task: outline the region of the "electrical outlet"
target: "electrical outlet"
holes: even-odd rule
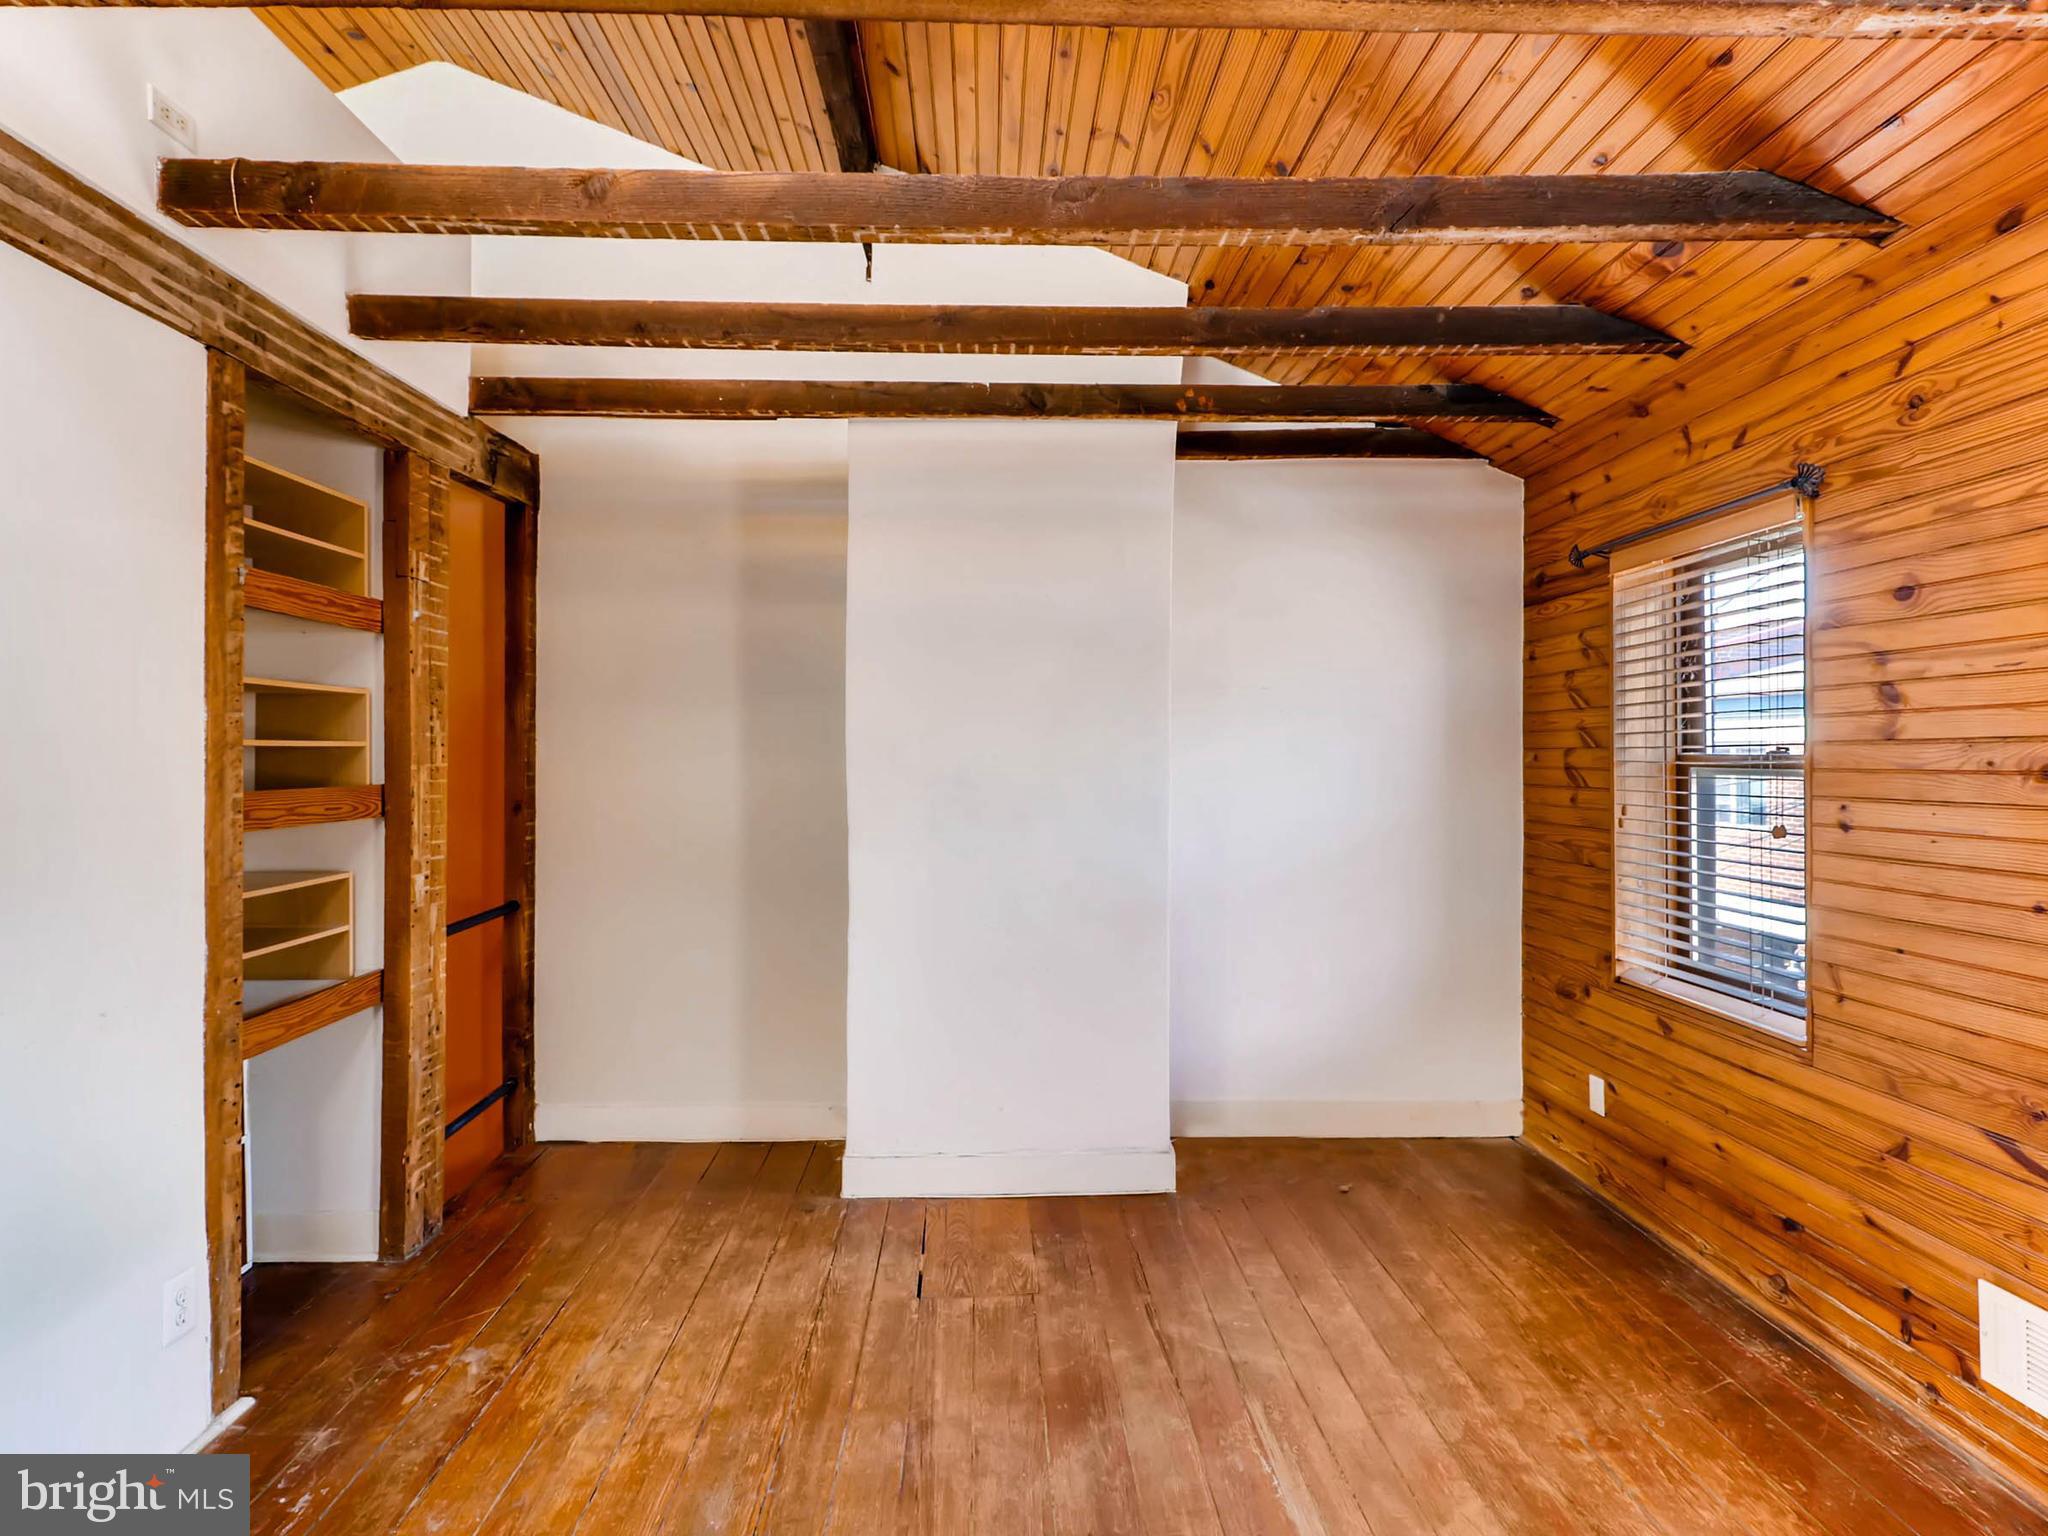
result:
[[[1593,1113],[1604,1117],[1606,1113],[1606,1082],[1601,1076],[1588,1074],[1588,1106]]]
[[[148,118],[159,130],[189,151],[196,151],[197,128],[195,119],[168,99],[153,83],[147,90]]]
[[[162,1344],[167,1346],[191,1332],[196,1325],[199,1300],[199,1282],[197,1270],[189,1269],[165,1283],[162,1294]]]

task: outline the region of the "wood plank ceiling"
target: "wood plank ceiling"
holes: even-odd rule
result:
[[[1561,430],[1464,423],[1443,430],[1522,475],[1556,454],[1570,429],[1643,389],[1713,367],[1714,344],[1762,322],[1821,283],[1890,264],[1989,149],[1992,126],[2048,86],[2048,50],[2014,42],[1405,34],[862,23],[859,46],[881,161],[902,170],[931,173],[1294,176],[1770,170],[1903,219],[1910,229],[1886,251],[1851,242],[1361,248],[1137,246],[1118,253],[1187,281],[1195,304],[1247,306],[1587,303],[1667,332],[1693,346],[1687,357],[1250,357],[1240,363],[1288,383],[1480,382],[1557,414]],[[430,60],[446,60],[722,170],[836,170],[839,166],[804,22],[659,16],[282,9],[258,13],[331,87],[343,88]]]

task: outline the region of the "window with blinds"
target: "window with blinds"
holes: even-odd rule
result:
[[[1803,518],[1789,499],[1707,533],[1712,542],[1675,552],[1646,545],[1636,564],[1614,570],[1613,634],[1616,966],[1619,975],[1797,1041],[1806,1037],[1806,574]]]

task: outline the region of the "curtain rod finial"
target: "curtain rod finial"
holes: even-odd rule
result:
[[[1819,496],[1826,473],[1824,466],[1802,461],[1795,464],[1795,473],[1790,483],[1792,489],[1802,496],[1813,498]]]

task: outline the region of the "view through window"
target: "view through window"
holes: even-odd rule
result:
[[[1802,525],[1795,506],[1783,520],[1615,574],[1614,636],[1617,968],[1626,979],[1661,988],[1790,1038],[1804,1038],[1806,1013],[1805,556]]]

